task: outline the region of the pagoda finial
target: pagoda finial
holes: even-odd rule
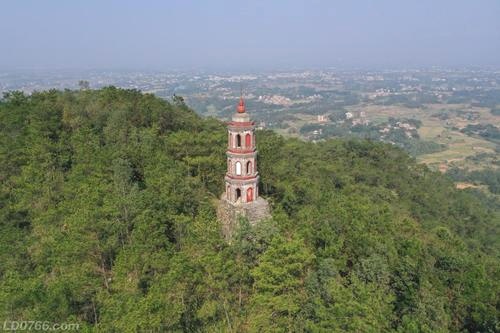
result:
[[[240,87],[240,99],[239,104],[237,108],[237,112],[240,113],[245,113],[245,103],[243,97],[242,90]]]

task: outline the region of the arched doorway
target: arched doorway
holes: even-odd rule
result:
[[[240,201],[241,199],[241,191],[238,187],[236,190],[236,201]]]
[[[247,175],[251,174],[252,172],[252,162],[250,161],[248,161],[246,167],[246,171]]]
[[[247,200],[245,201],[249,202],[252,202],[253,200],[253,188],[251,187],[247,189]]]
[[[241,146],[241,138],[240,134],[237,134],[236,137],[236,142],[237,146],[235,147],[240,148]]]
[[[246,134],[245,140],[245,144],[246,148],[250,148],[251,146],[251,136],[250,134]]]
[[[235,165],[236,169],[236,175],[239,175],[237,176],[241,175],[242,171],[241,164],[238,160]]]

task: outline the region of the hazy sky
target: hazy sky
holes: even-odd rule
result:
[[[500,0],[357,0],[329,1],[301,0],[201,1],[179,0],[165,1],[85,0],[80,1],[62,0],[1,0],[0,5],[0,69],[31,68],[75,68],[171,69],[180,68],[235,69],[340,66],[377,67],[453,66],[500,66]]]

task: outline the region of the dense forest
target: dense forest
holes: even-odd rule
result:
[[[149,330],[171,332],[499,332],[499,210],[468,190],[456,191],[451,180],[418,164],[402,150],[385,144],[361,140],[328,140],[318,143],[286,139],[266,130],[257,132],[262,195],[271,201],[273,217],[252,228],[243,218],[236,236],[229,244],[223,240],[215,214],[217,199],[223,191],[225,164],[226,132],[224,124],[214,119],[199,118],[178,96],[169,101],[136,91],[109,87],[99,90],[38,92],[28,96],[16,91],[6,94],[0,103],[0,319],[80,323],[81,332],[132,332]]]

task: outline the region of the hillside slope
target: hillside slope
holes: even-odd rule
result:
[[[6,320],[40,320],[52,322],[76,322],[90,331],[125,332],[146,329],[195,332],[331,332],[340,331],[363,332],[498,332],[499,259],[498,229],[499,211],[493,206],[487,206],[471,193],[455,190],[451,181],[417,163],[399,149],[373,142],[332,140],[316,144],[284,139],[269,131],[258,132],[259,165],[262,181],[260,193],[272,202],[273,218],[253,229],[241,220],[241,230],[230,245],[223,242],[213,204],[223,190],[226,138],[225,126],[215,119],[200,119],[178,97],[169,102],[135,91],[110,87],[93,91],[48,91],[27,96],[16,92],[6,95],[0,103],[0,316]]]

